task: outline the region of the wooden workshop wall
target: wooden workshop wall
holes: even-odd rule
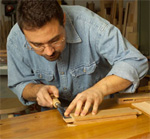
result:
[[[138,1],[136,0],[132,1],[114,0],[101,0],[100,3],[100,11],[96,13],[98,14],[109,21],[114,25],[119,28],[124,37],[133,45],[138,49],[138,27],[137,20],[138,14],[137,16],[138,6]]]
[[[11,21],[10,17],[6,17],[4,13],[4,6],[1,2],[3,1],[1,0],[0,1],[0,50],[5,50],[6,48],[6,40],[10,30],[12,26],[11,25]]]

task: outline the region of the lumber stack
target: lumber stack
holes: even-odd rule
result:
[[[7,51],[5,50],[0,50],[0,64],[7,64]]]
[[[133,45],[138,49],[138,41],[137,24],[137,10],[138,4],[137,0],[132,1],[128,2],[121,0],[100,0],[100,11],[96,14],[98,14],[102,17],[106,19],[111,23],[120,29],[121,32],[126,39]]]
[[[86,7],[92,11],[95,12],[95,4],[92,0],[92,2],[88,2],[86,3]]]
[[[2,18],[0,21],[0,63],[2,64],[6,64],[7,62],[7,54],[6,47],[7,37],[11,29],[11,21],[10,20],[6,20],[3,15]]]
[[[3,15],[2,18],[0,21],[0,50],[6,50],[6,45],[7,37],[11,29],[11,21],[10,20],[6,20]]]

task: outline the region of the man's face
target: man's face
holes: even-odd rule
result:
[[[42,27],[38,29],[31,30],[27,30],[23,29],[24,34],[28,42],[35,52],[36,53],[44,57],[48,60],[50,61],[54,61],[58,59],[65,47],[66,42],[65,39],[66,38],[65,34],[65,30],[63,26],[61,26],[57,20],[53,19],[53,20]]]

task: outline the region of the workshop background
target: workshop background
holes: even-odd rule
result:
[[[125,38],[128,39],[131,44],[132,44],[145,55],[148,59],[150,62],[150,33],[149,35],[150,29],[150,1],[148,0],[58,0],[60,4],[65,5],[80,5],[88,8],[99,15],[108,20],[117,27],[119,28]],[[2,99],[8,100],[10,98],[15,98],[16,100],[16,96],[8,89],[7,84],[7,58],[6,43],[7,37],[11,28],[16,22],[16,10],[17,0],[0,0],[0,110],[2,106]],[[150,92],[150,71],[149,71],[145,78],[141,81],[140,85],[136,92],[136,93],[141,92]],[[7,103],[9,106],[9,101]],[[13,103],[15,102],[10,102]]]

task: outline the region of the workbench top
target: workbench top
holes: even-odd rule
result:
[[[57,110],[50,110],[48,111],[40,112],[12,118],[8,119],[0,120],[0,138],[4,139],[7,138],[15,138],[13,139],[19,138],[24,139],[22,138],[29,139],[52,139],[50,138],[55,139],[65,138],[72,139],[70,138],[79,139],[88,139],[86,138],[97,139],[120,139],[118,138],[125,139],[129,138],[131,139],[138,138],[142,138],[146,139],[150,138],[150,118],[149,116],[144,114],[140,115],[137,119],[127,120],[116,121],[97,123],[68,127]],[[105,100],[100,107],[102,109],[115,108],[129,106],[131,105],[129,104],[118,105],[113,99],[108,99],[110,100]]]

